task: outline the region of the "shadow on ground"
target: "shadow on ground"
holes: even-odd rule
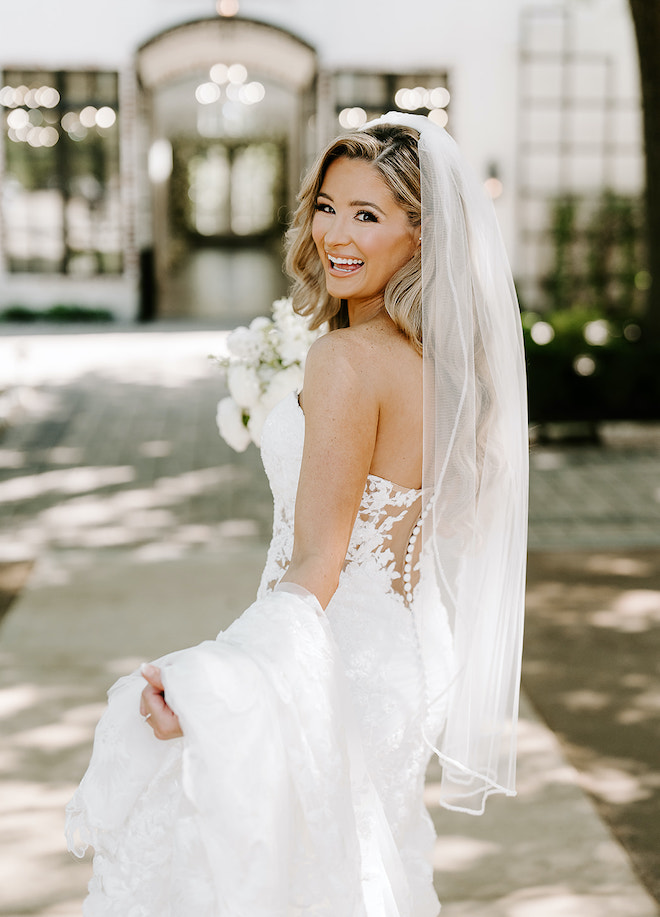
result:
[[[577,768],[582,787],[593,797],[599,811],[628,852],[647,889],[660,901],[660,550],[536,553],[530,554],[523,680],[527,695],[559,739],[570,762]]]

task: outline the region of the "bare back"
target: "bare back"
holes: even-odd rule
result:
[[[286,578],[311,590],[325,605],[335,590],[368,476],[372,474],[407,490],[421,487],[422,445],[422,360],[384,312],[352,327],[331,332],[314,343],[307,360],[301,405],[305,414],[305,442],[296,502],[295,540],[291,564]]]
[[[421,487],[422,469],[422,358],[401,333],[388,322],[374,330],[373,377],[379,401],[379,421],[370,472],[404,487],[417,489]]]

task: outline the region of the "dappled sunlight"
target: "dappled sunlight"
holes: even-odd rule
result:
[[[230,538],[258,538],[262,530],[255,519],[223,519],[212,524],[186,523],[190,500],[203,498],[207,493],[216,501],[223,488],[245,486],[249,481],[249,473],[231,464],[204,468],[156,478],[150,486],[127,487],[136,477],[131,467],[67,469],[5,482],[0,488],[0,499],[4,488],[21,491],[25,497],[48,492],[60,497],[53,505],[41,508],[26,520],[17,519],[9,532],[0,538],[0,549],[5,553],[5,546],[22,547],[23,554],[34,556],[47,548],[86,549],[111,548],[136,548],[136,559],[150,560],[183,555],[188,549]]]
[[[27,463],[27,458],[24,452],[16,449],[4,449],[0,448],[0,469],[14,469],[21,468]]]
[[[627,577],[651,576],[656,571],[652,562],[639,557],[623,556],[614,556],[610,554],[596,554],[588,554],[584,560],[584,568],[586,572]]]
[[[69,723],[54,723],[31,729],[29,729],[14,735],[13,742],[18,748],[37,749],[47,753],[61,750],[75,746],[89,739],[89,730],[82,726]]]
[[[142,657],[131,656],[114,658],[107,661],[103,664],[103,670],[112,676],[121,677],[138,669],[145,661]]]
[[[0,503],[8,503],[31,499],[48,493],[75,494],[128,483],[135,479],[135,472],[132,467],[122,466],[120,467],[78,467],[46,471],[21,477],[16,477],[0,483]]]
[[[164,440],[155,440],[138,444],[137,449],[140,455],[155,458],[164,457],[170,455],[172,451],[172,443]]]
[[[508,896],[502,904],[502,913],[508,917],[645,917],[652,917],[654,910],[639,910],[639,902],[631,901],[625,890],[605,885],[600,889],[600,893],[580,893],[564,885],[559,884],[555,886],[545,885],[525,889]]]
[[[74,465],[78,465],[82,464],[84,456],[84,451],[81,447],[65,446],[57,446],[48,450],[48,460],[50,464]]]
[[[651,790],[643,785],[641,780],[627,772],[626,768],[630,766],[629,762],[622,762],[624,767],[618,768],[608,763],[595,761],[590,764],[589,769],[580,772],[579,782],[584,789],[608,803],[615,805],[622,805],[640,801],[650,798]]]
[[[615,720],[623,725],[632,724],[638,724],[649,718],[657,719],[660,714],[660,685],[654,688],[641,691],[635,698],[635,709],[631,709],[619,711]]]
[[[214,371],[209,367],[208,354],[225,353],[225,342],[229,332],[221,330],[192,330],[178,329],[174,333],[154,331],[142,335],[109,331],[98,333],[43,335],[36,334],[17,338],[10,337],[0,338],[0,385],[12,383],[19,379],[23,386],[33,386],[70,383],[88,373],[98,373],[113,381],[130,382],[156,381],[165,386],[176,386]]]
[[[235,457],[216,433],[215,406],[225,390],[222,377],[207,355],[222,352],[225,332],[172,333],[29,336],[11,361],[16,410],[0,444],[1,557],[38,560],[27,586],[3,620],[0,635],[0,777],[4,783],[0,837],[0,910],[8,915],[34,913],[46,917],[75,917],[79,912],[90,870],[65,851],[62,813],[88,763],[95,726],[105,706],[106,691],[119,678],[168,651],[215,637],[255,596],[272,509],[256,449]],[[12,343],[0,339],[0,378],[6,370]]]
[[[530,459],[530,464],[532,467],[542,471],[559,469],[566,466],[566,458],[561,451],[535,449],[531,452]]]
[[[485,841],[458,835],[444,835],[437,838],[434,847],[432,862],[435,870],[442,872],[466,871],[478,867],[480,861],[501,849],[500,845]]]
[[[79,911],[90,869],[64,853],[61,814],[88,762],[94,730],[109,686],[150,658],[216,636],[255,595],[270,522],[270,500],[256,450],[234,456],[215,430],[215,405],[224,392],[222,378],[206,355],[222,352],[226,332],[203,332],[32,336],[11,365],[20,370],[19,414],[2,441],[0,503],[6,521],[0,540],[2,557],[15,552],[39,559],[27,587],[5,618],[0,633],[0,720],[5,738],[0,749],[0,773],[7,788],[6,818],[0,833],[0,886],[8,914],[37,913],[44,917],[74,917]],[[659,566],[650,554],[598,551],[556,568],[554,558],[530,584],[525,680],[539,710],[552,699],[550,732],[524,700],[519,735],[518,798],[492,797],[482,818],[476,819],[439,809],[439,766],[431,764],[425,797],[440,836],[433,854],[444,917],[650,917],[655,913],[629,876],[627,860],[594,813],[581,787],[619,811],[632,804],[656,817],[653,801],[660,788],[652,741],[660,703],[658,676],[635,669],[640,645],[651,646],[660,622],[656,586],[638,579],[656,574]],[[541,506],[559,518],[567,509],[556,505],[556,482],[580,461],[562,449],[538,447],[531,464],[553,494]],[[637,747],[646,748],[647,759],[634,758]],[[0,341],[0,377],[6,366]],[[609,659],[602,674],[595,664]]]
[[[609,698],[603,694],[586,688],[570,692],[566,692],[562,696],[565,704],[568,709],[575,712],[583,711],[584,712],[604,710],[609,704]]]
[[[77,861],[66,851],[63,840],[63,810],[75,788],[72,782],[48,785],[14,779],[4,783],[3,829],[0,833],[0,887],[2,891],[3,913],[7,915],[33,913],[45,917],[74,917],[80,913],[81,902],[91,874],[91,865],[88,857],[86,862]]]
[[[0,720],[11,717],[36,704],[39,698],[39,691],[35,685],[23,684],[0,688]]]
[[[530,556],[523,676],[524,688],[562,743],[562,748],[575,768],[580,787],[592,796],[601,814],[623,844],[649,888],[660,892],[660,770],[658,754],[660,747],[660,553],[654,549],[592,552],[567,551]]]
[[[634,618],[641,619],[647,627],[660,622],[660,590],[648,590],[638,589],[625,591],[615,601],[613,607],[614,612],[627,618]]]

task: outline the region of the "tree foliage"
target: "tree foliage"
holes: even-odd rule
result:
[[[648,248],[648,262],[652,280],[648,293],[647,311],[645,324],[648,332],[660,340],[660,51],[660,0],[629,0],[635,31],[638,51],[643,113],[643,127],[646,162],[646,201]]]

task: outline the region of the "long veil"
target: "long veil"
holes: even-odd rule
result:
[[[418,130],[421,177],[424,412],[423,510],[419,597],[415,604],[430,712],[437,706],[447,713],[442,734],[425,737],[444,765],[439,801],[446,807],[477,814],[483,811],[486,797],[492,793],[515,794],[516,732],[522,646],[528,498],[528,442],[524,354],[519,310],[509,264],[491,201],[447,132],[424,117],[392,112],[367,125],[397,124]],[[452,672],[439,671],[434,638],[440,616],[448,616],[453,640]]]

